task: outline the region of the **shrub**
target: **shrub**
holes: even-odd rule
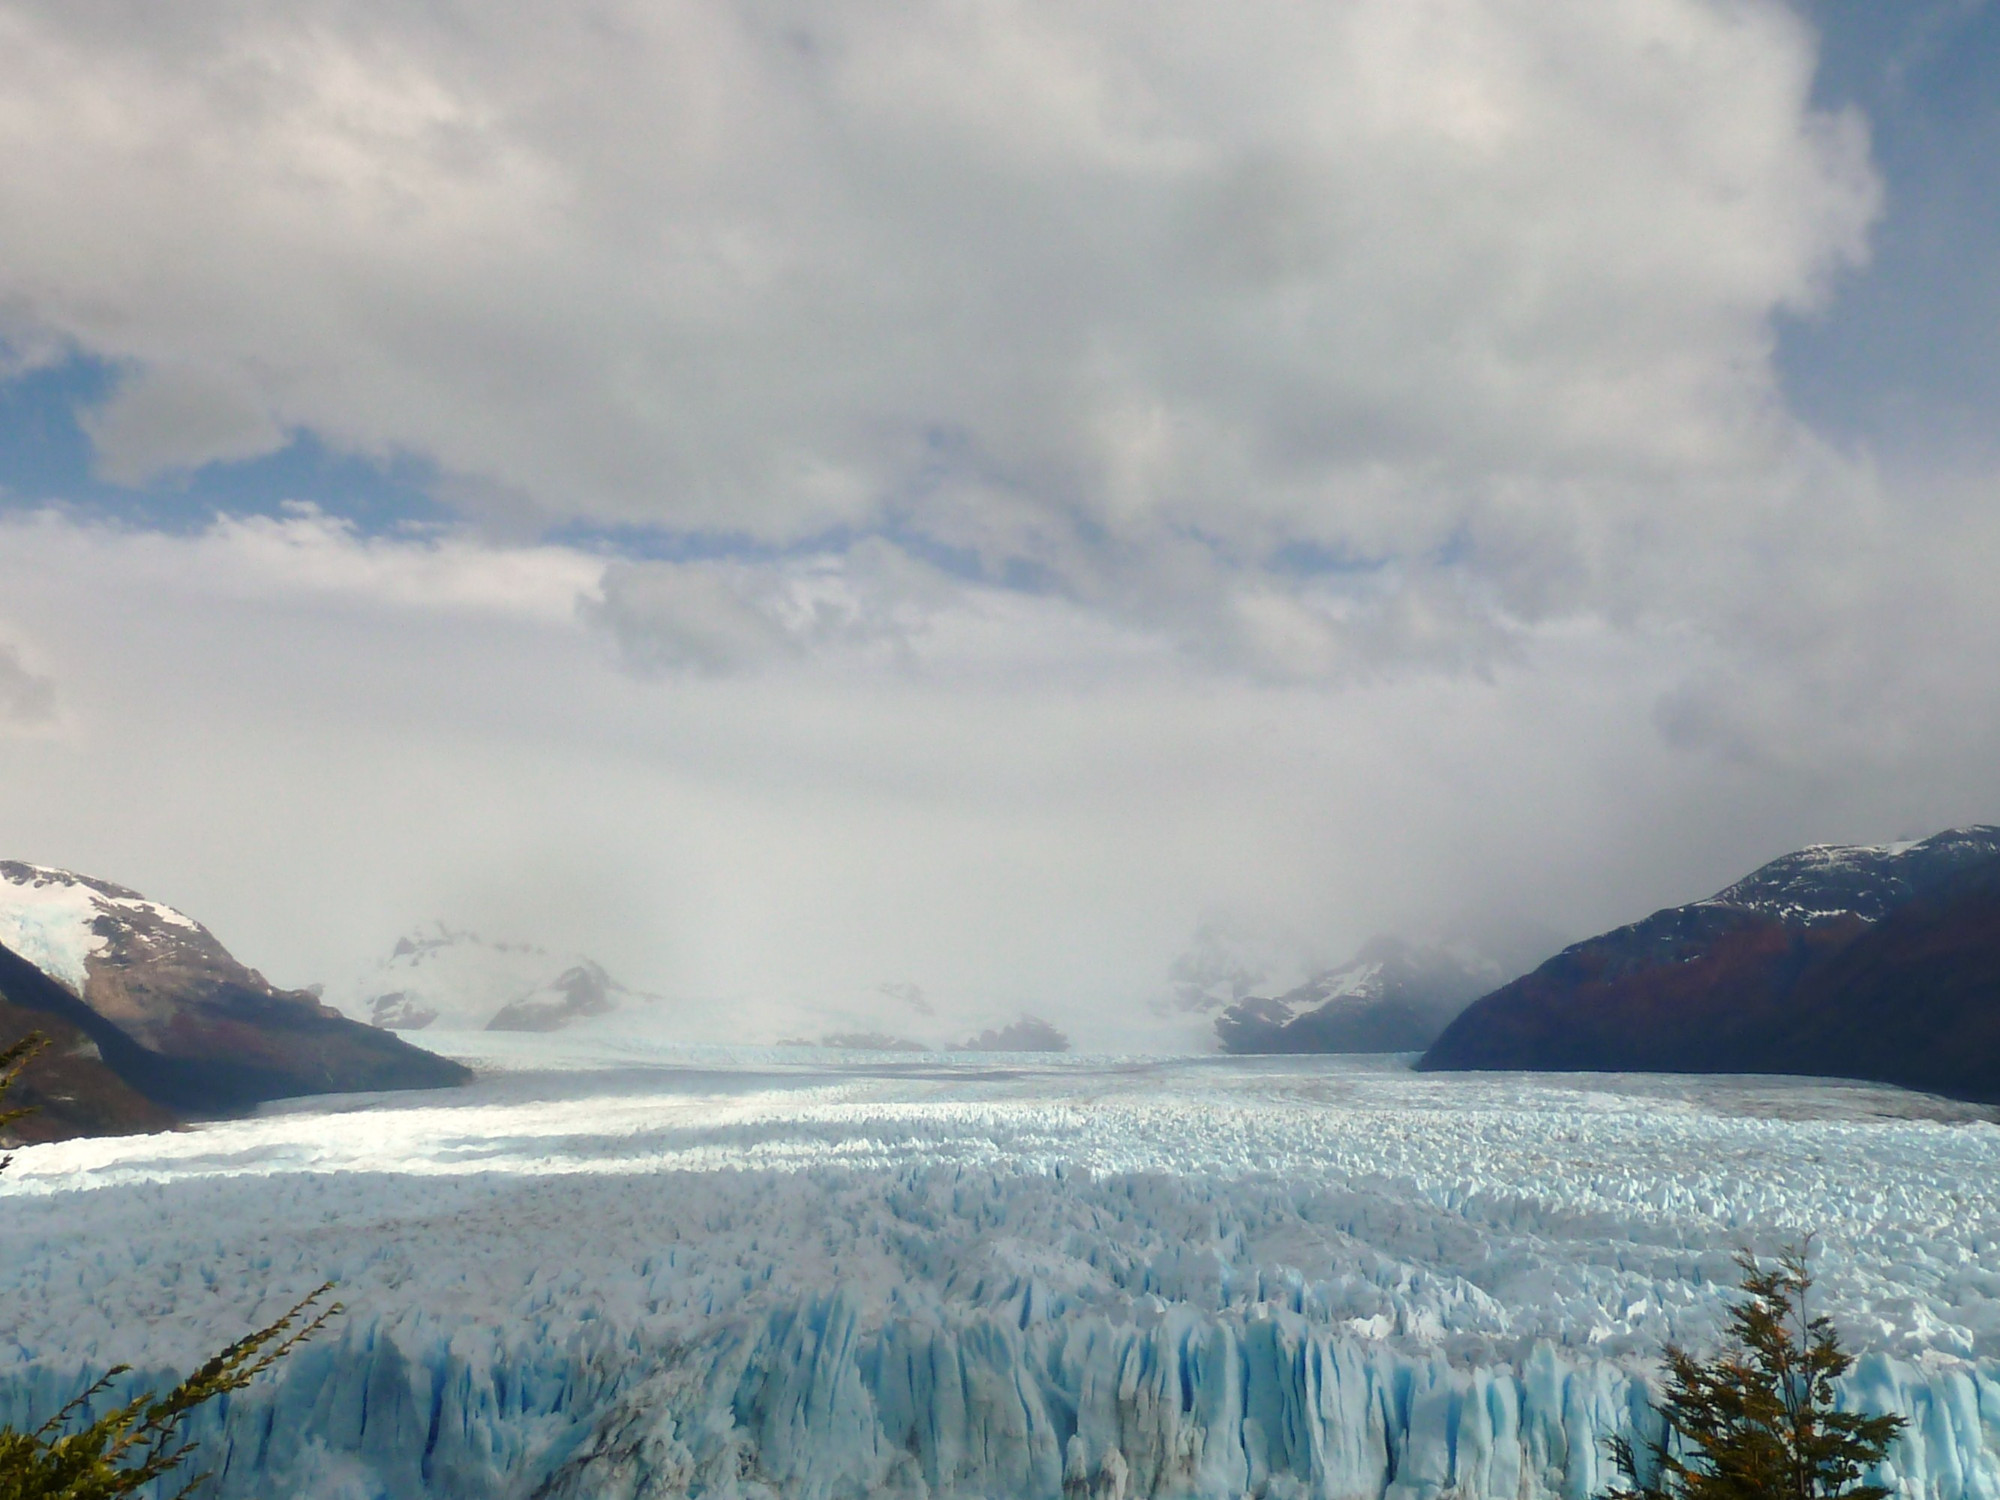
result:
[[[298,1302],[275,1322],[234,1342],[164,1394],[141,1396],[76,1426],[92,1405],[130,1367],[117,1365],[33,1432],[0,1429],[0,1500],[105,1500],[131,1494],[183,1468],[197,1447],[182,1434],[187,1416],[212,1399],[242,1387],[321,1330],[343,1310],[338,1302],[318,1306],[332,1289],[329,1282]],[[0,1053],[0,1101],[46,1039],[33,1033]],[[208,1477],[204,1472],[184,1481],[176,1496],[185,1496]],[[21,1116],[25,1110],[0,1108],[0,1127]],[[1,1171],[12,1158],[0,1158]]]
[[[1837,1410],[1835,1382],[1852,1367],[1827,1316],[1809,1314],[1809,1242],[1783,1252],[1774,1270],[1763,1270],[1747,1251],[1738,1257],[1744,1298],[1730,1313],[1729,1345],[1714,1360],[1700,1361],[1675,1344],[1666,1349],[1667,1374],[1659,1407],[1665,1431],[1645,1448],[1646,1463],[1624,1437],[1611,1440],[1612,1457],[1630,1486],[1614,1487],[1608,1500],[1888,1500],[1891,1491],[1862,1477],[1882,1461],[1905,1425],[1902,1417]]]

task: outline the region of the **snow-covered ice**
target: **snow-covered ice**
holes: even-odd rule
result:
[[[1740,1245],[1766,1252],[1813,1232],[1825,1304],[1861,1358],[1849,1395],[1913,1419],[1888,1478],[1909,1496],[2000,1500],[2000,1131],[1980,1110],[1869,1086],[1777,1080],[1418,1075],[1383,1059],[852,1058],[785,1050],[647,1049],[599,1037],[563,1059],[546,1038],[483,1037],[481,1082],[457,1093],[313,1102],[184,1133],[26,1148],[1,1184],[6,1327],[0,1420],[38,1420],[110,1363],[177,1371],[326,1278],[349,1309],[339,1331],[206,1419],[205,1454],[225,1495],[1344,1496],[1584,1497],[1608,1482],[1603,1440],[1643,1411],[1642,1376],[1667,1338],[1700,1347],[1715,1337]]]

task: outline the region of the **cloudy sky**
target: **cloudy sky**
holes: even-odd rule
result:
[[[1532,948],[1702,894],[1801,842],[1883,839],[2000,815],[2000,4],[1989,0],[1244,0],[1210,3],[377,0],[0,0],[0,852],[118,879],[188,909],[281,983],[340,978],[427,919],[588,953],[707,1024],[752,1031],[809,1004],[860,1016],[886,986],[918,985],[948,1019],[1036,1010],[1102,1032],[1157,998],[1198,931],[1289,960],[1338,960],[1378,929]]]

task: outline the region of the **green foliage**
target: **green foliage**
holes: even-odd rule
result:
[[[103,1500],[133,1494],[182,1468],[197,1448],[181,1431],[188,1415],[212,1399],[242,1387],[319,1332],[343,1310],[339,1303],[319,1305],[332,1289],[329,1282],[299,1301],[275,1322],[232,1343],[164,1394],[140,1396],[68,1431],[129,1366],[116,1366],[39,1428],[27,1433],[0,1428],[0,1500]],[[0,1054],[0,1101],[46,1038],[33,1032]],[[185,1481],[175,1496],[185,1497],[209,1476],[205,1472]],[[0,1127],[27,1111],[0,1109]]]
[[[28,1433],[0,1430],[0,1500],[102,1500],[131,1494],[182,1467],[197,1447],[180,1432],[188,1414],[223,1393],[239,1389],[320,1330],[342,1310],[338,1302],[313,1311],[331,1289],[327,1284],[299,1302],[278,1321],[231,1344],[165,1394],[135,1398],[67,1434],[62,1431],[129,1367],[117,1366],[38,1429]],[[184,1497],[208,1476],[204,1473],[187,1480],[176,1494]]]
[[[1891,1491],[1861,1478],[1883,1459],[1905,1425],[1903,1418],[1836,1410],[1835,1383],[1853,1364],[1825,1315],[1809,1315],[1810,1275],[1805,1247],[1784,1251],[1775,1270],[1766,1271],[1747,1253],[1738,1256],[1745,1299],[1730,1312],[1730,1346],[1713,1361],[1698,1361],[1677,1345],[1666,1348],[1667,1378],[1660,1410],[1667,1431],[1647,1447],[1644,1467],[1629,1440],[1612,1439],[1612,1457],[1630,1485],[1613,1489],[1608,1500],[1888,1500]]]
[[[4,1100],[5,1096],[29,1061],[48,1044],[48,1039],[39,1032],[31,1032],[0,1052],[0,1100]],[[31,1107],[0,1108],[0,1130],[33,1111]],[[0,1156],[0,1171],[4,1171],[12,1156]]]

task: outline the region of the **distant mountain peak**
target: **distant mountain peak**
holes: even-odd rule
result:
[[[1921,839],[1870,845],[1812,845],[1769,862],[1708,899],[1664,910],[1568,947],[1540,967],[1476,1001],[1440,1036],[1419,1065],[1426,1068],[1807,1073],[1867,1078],[2000,1100],[2000,1012],[1993,1004],[2000,970],[2000,827],[1974,824]]]
[[[1347,963],[1319,973],[1279,996],[1247,996],[1230,1005],[1216,1020],[1216,1032],[1225,1050],[1234,1053],[1364,1052],[1415,1051],[1427,1046],[1462,1007],[1503,977],[1497,963],[1451,945],[1417,943],[1383,933],[1367,941]]]
[[[204,926],[168,905],[150,900],[135,890],[64,869],[18,861],[0,861],[0,942],[80,996],[89,983],[91,962],[127,944],[160,947],[185,945],[224,952]]]
[[[531,943],[492,940],[438,921],[400,936],[386,957],[337,990],[337,1002],[346,1013],[380,1028],[402,1031],[551,1031],[657,997],[634,991],[611,977],[596,961],[578,954],[557,954]]]

